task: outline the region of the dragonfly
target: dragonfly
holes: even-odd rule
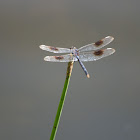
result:
[[[89,73],[88,72],[83,63],[83,62],[94,61],[95,61],[108,56],[114,53],[115,51],[115,49],[111,48],[100,49],[112,42],[115,39],[111,36],[108,36],[94,43],[89,44],[79,48],[78,50],[76,47],[67,48],[51,47],[53,46],[40,45],[39,47],[43,50],[55,53],[70,53],[68,54],[56,56],[47,56],[43,59],[46,61],[57,62],[67,62],[78,61],[83,70],[88,78],[90,77]]]

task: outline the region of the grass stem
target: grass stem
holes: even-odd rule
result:
[[[55,137],[58,127],[61,115],[64,104],[65,99],[69,83],[72,71],[73,66],[73,62],[69,62],[68,65],[67,70],[66,77],[65,81],[64,86],[61,97],[58,108],[54,123],[52,130],[51,137],[50,135],[50,140],[55,140]]]

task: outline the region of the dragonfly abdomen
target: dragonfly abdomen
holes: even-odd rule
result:
[[[78,56],[76,56],[80,65],[84,71],[87,77],[90,78],[89,74],[83,63],[81,62]]]

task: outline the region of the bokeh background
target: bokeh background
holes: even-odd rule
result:
[[[0,80],[0,140],[48,140],[50,135],[64,83],[67,67],[67,63],[50,63],[43,60],[46,55],[54,55],[54,54],[40,50],[38,46],[44,44],[59,47],[64,47],[68,48],[72,46],[80,47],[87,44],[95,42],[109,35],[113,36],[115,40],[107,46],[116,49],[116,53],[108,57],[95,62],[84,63],[89,73],[91,78],[87,79],[79,64],[75,62],[71,79],[65,102],[64,107],[56,137],[56,140],[69,140],[76,139],[83,140],[87,139],[100,140],[140,140],[140,49],[140,7],[139,9],[140,1],[136,0],[45,0],[0,0]]]

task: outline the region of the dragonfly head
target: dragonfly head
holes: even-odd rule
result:
[[[77,48],[73,46],[70,48],[72,50]]]

